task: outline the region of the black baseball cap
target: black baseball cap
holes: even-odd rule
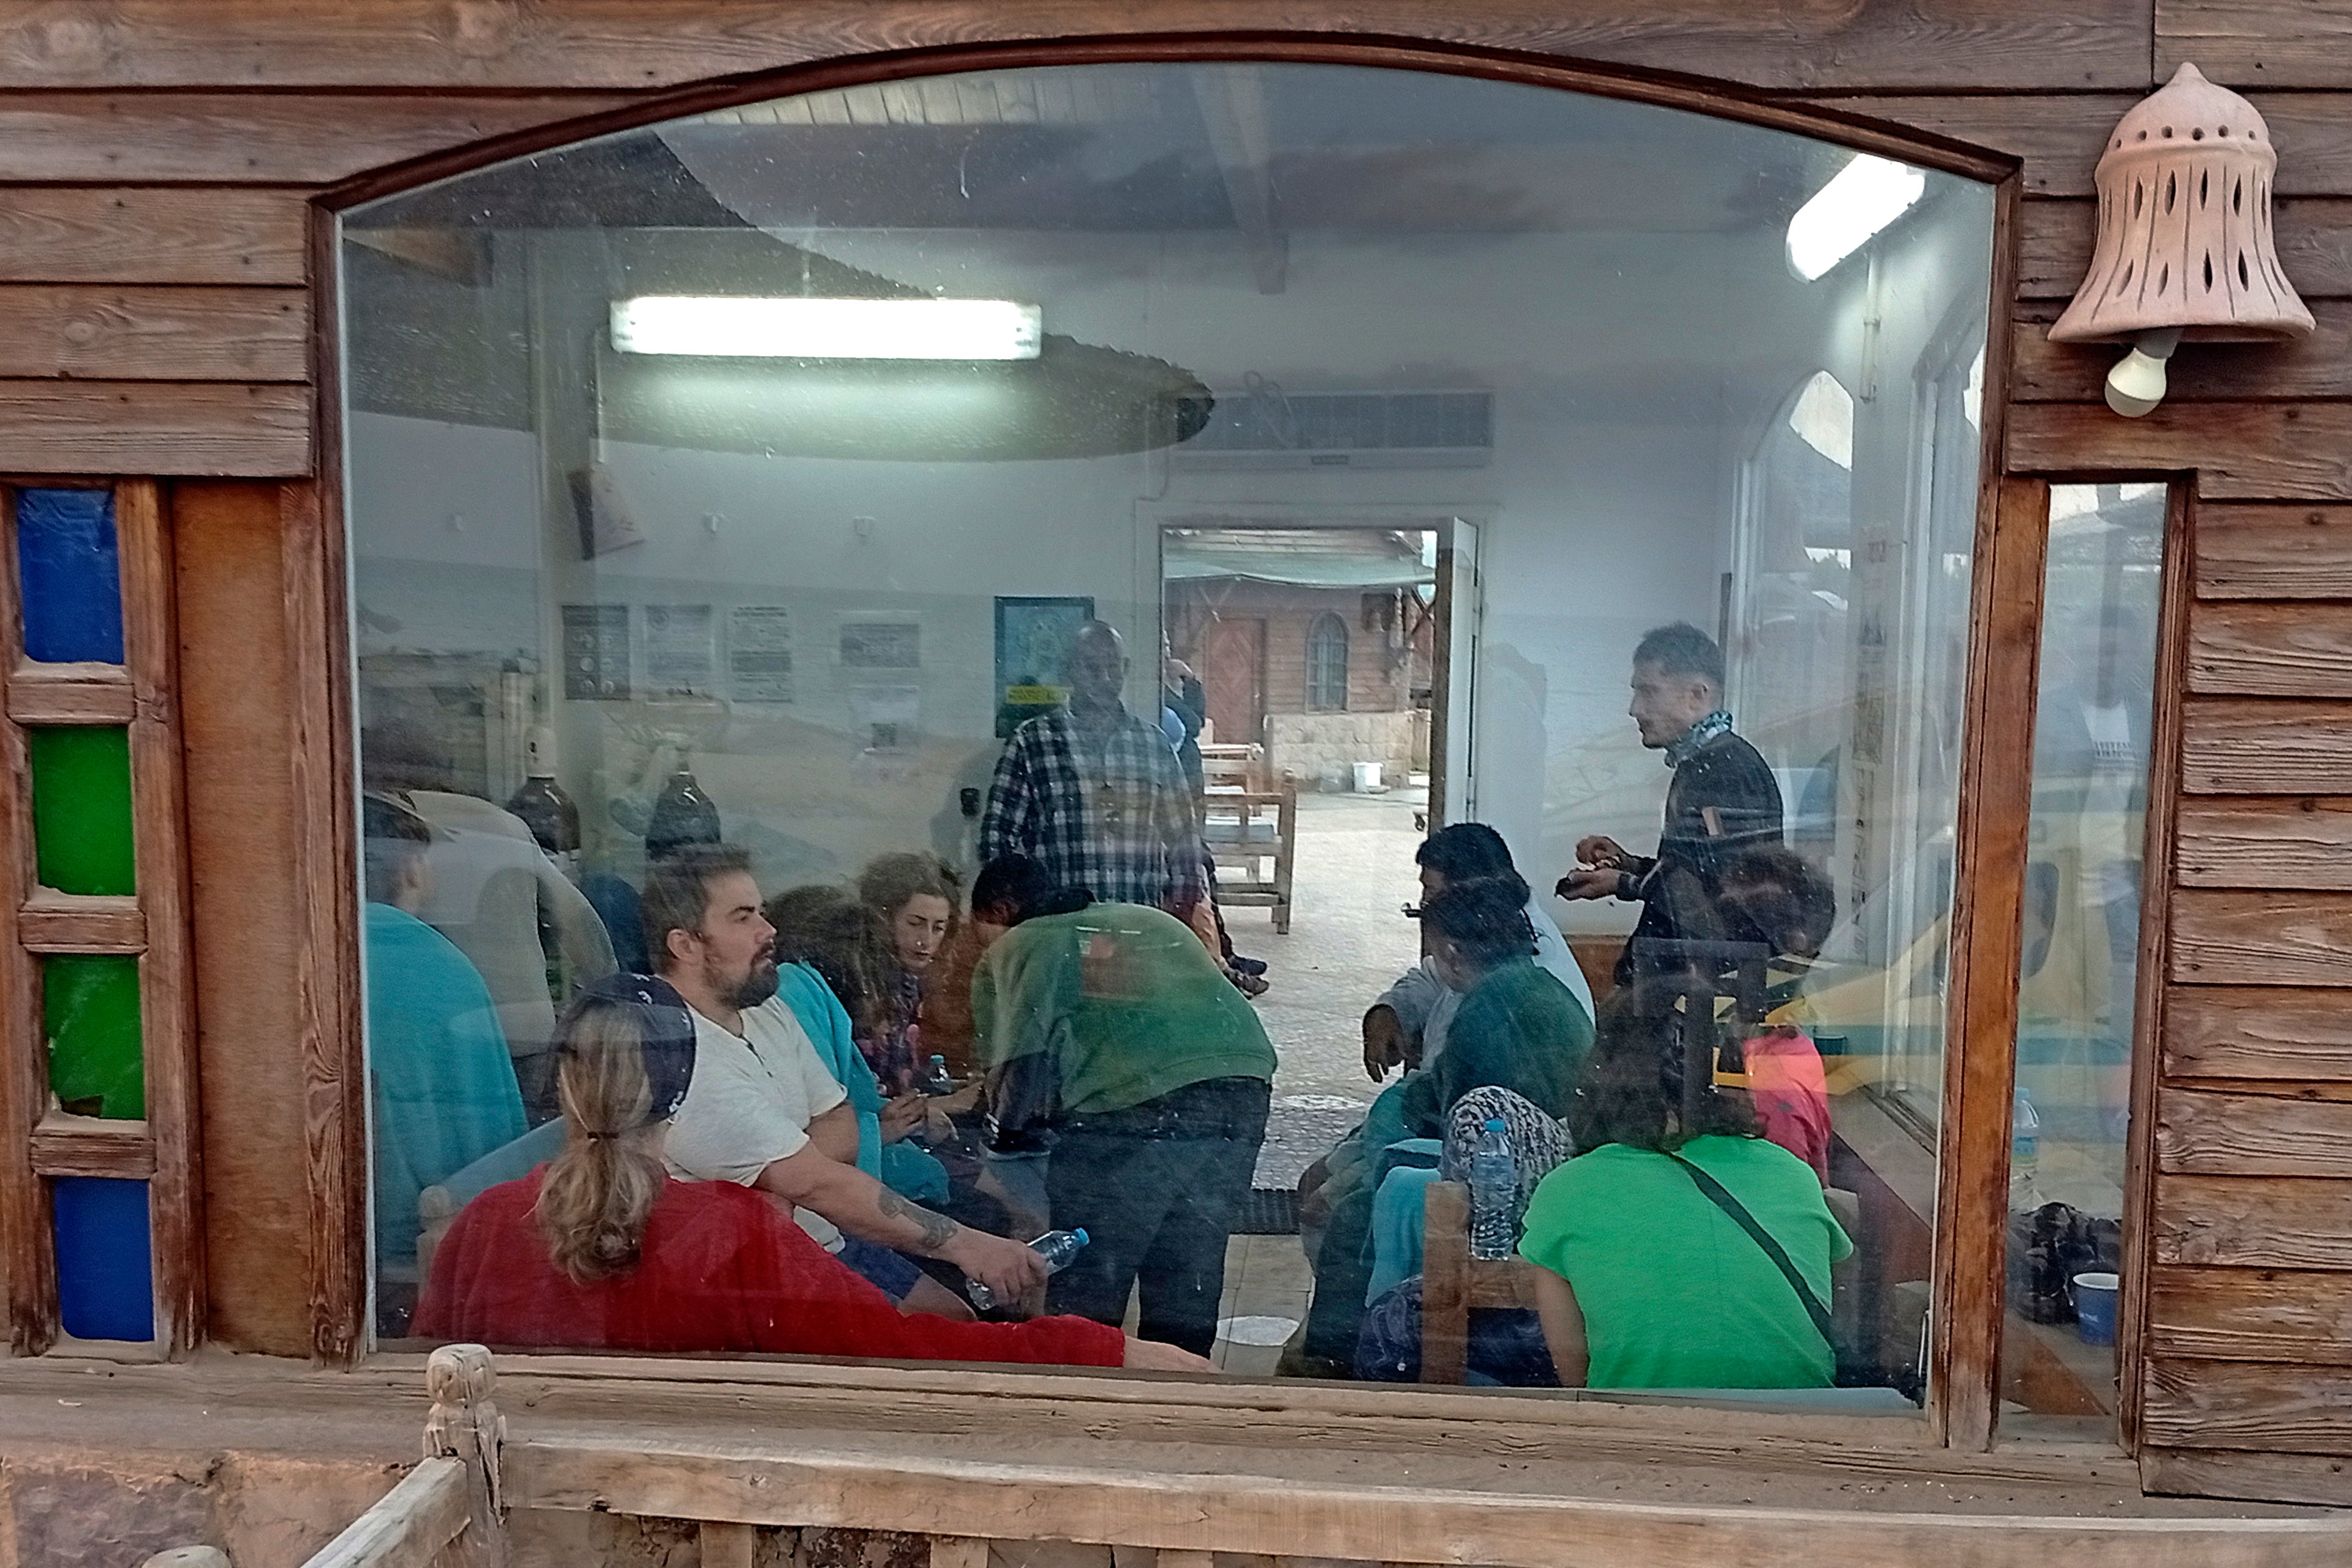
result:
[[[645,1071],[650,1092],[647,1113],[640,1125],[651,1125],[675,1116],[688,1092],[695,1061],[695,1035],[692,1016],[683,998],[668,982],[656,977],[624,971],[593,982],[576,996],[557,1026],[557,1039],[569,1040],[576,1017],[590,1005],[621,1006],[633,1009],[638,1019]]]

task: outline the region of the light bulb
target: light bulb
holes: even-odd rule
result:
[[[2129,353],[2112,369],[2105,381],[2105,401],[2113,411],[2126,417],[2137,418],[2149,413],[2162,400],[2168,389],[2168,361],[2181,338],[2178,328],[2139,333]]]

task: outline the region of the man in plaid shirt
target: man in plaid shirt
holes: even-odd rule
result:
[[[1030,719],[1016,728],[997,765],[980,831],[978,854],[983,865],[1008,852],[1027,855],[1040,863],[1058,885],[1083,889],[1098,900],[1158,907],[1188,921],[1208,893],[1192,797],[1173,752],[1160,729],[1127,711],[1120,695],[1129,665],[1121,638],[1108,624],[1094,620],[1073,638],[1068,664],[1072,693],[1066,706]]]

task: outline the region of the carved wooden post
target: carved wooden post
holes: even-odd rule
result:
[[[469,1522],[458,1543],[466,1561],[476,1568],[502,1568],[507,1557],[499,1467],[505,1432],[503,1417],[491,1397],[497,1376],[489,1351],[480,1344],[455,1344],[434,1350],[427,1360],[427,1385],[432,1405],[424,1433],[424,1457],[456,1458],[467,1466]]]

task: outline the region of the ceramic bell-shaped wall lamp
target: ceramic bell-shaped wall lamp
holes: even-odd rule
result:
[[[2166,392],[2166,362],[2179,341],[2265,340],[2309,333],[2315,320],[2280,268],[2273,246],[2271,198],[2277,156],[2262,117],[2243,97],[2210,82],[2193,65],[2183,64],[2166,86],[2125,114],[2097,165],[2098,233],[2092,265],[2074,300],[2047,334],[2053,342],[2129,341],[2133,349],[2106,378],[2106,402],[2117,413],[2134,418],[2150,413]]]

